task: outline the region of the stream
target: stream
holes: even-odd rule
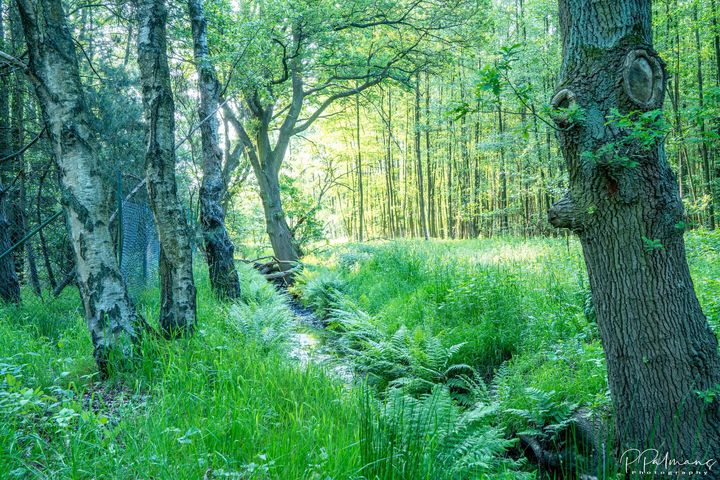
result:
[[[287,304],[293,314],[297,323],[296,331],[291,334],[291,347],[289,356],[297,361],[300,366],[304,368],[311,364],[318,366],[334,377],[339,379],[347,385],[352,384],[355,376],[351,364],[335,354],[331,347],[325,344],[321,332],[324,328],[323,322],[308,308],[301,305],[292,296],[287,296]]]

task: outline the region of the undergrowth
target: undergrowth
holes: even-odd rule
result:
[[[327,344],[355,368],[356,383],[348,385],[326,373],[322,365],[300,365],[288,356],[297,327],[286,298],[249,267],[239,265],[243,298],[234,304],[222,304],[212,297],[205,274],[198,272],[199,325],[194,338],[170,341],[147,337],[140,346],[141,356],[131,368],[100,382],[77,294],[69,288],[59,299],[40,299],[24,291],[22,306],[0,305],[0,478],[315,479],[536,479],[535,467],[523,457],[528,440],[573,459],[577,440],[569,433],[580,415],[608,425],[611,419],[604,360],[578,245],[557,239],[460,241],[456,242],[390,242],[338,247],[325,257],[312,260],[292,290],[325,321]],[[688,237],[689,257],[698,295],[714,329],[720,325],[720,306],[716,295],[720,273],[719,234],[691,233]],[[149,289],[138,301],[138,310],[150,320],[158,314],[158,291]],[[600,468],[591,457],[587,465]]]
[[[431,242],[403,241],[341,246],[322,258],[308,259],[309,265],[298,280],[293,292],[326,321],[330,344],[351,360],[357,372],[366,377],[381,399],[374,435],[381,435],[384,452],[364,455],[405,458],[415,453],[410,445],[428,430],[415,426],[400,439],[382,434],[384,426],[405,422],[407,413],[397,413],[398,397],[423,419],[430,405],[454,405],[454,414],[442,414],[443,419],[458,419],[479,409],[491,412],[481,428],[464,439],[471,444],[479,433],[486,435],[485,442],[498,448],[490,456],[503,464],[482,461],[498,476],[500,471],[513,472],[509,478],[521,478],[528,466],[508,459],[521,457],[519,438],[528,438],[589,471],[609,467],[607,458],[587,458],[574,433],[577,423],[592,423],[599,441],[610,442],[612,415],[604,359],[579,244],[558,239],[504,239],[494,240]],[[720,238],[717,233],[695,232],[687,236],[689,257],[700,299],[714,329],[720,325],[720,308],[717,297],[720,262],[710,263],[708,259],[720,259]],[[404,467],[380,461],[375,471],[406,471]],[[426,439],[422,443],[443,444],[441,429]],[[426,470],[452,471],[438,458]],[[470,393],[485,383],[487,395],[480,399]]]

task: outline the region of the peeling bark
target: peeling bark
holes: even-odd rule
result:
[[[136,0],[138,31],[137,43],[143,102],[147,126],[146,140],[147,144],[145,171],[148,194],[158,232],[161,249],[160,257],[161,301],[160,324],[166,336],[192,334],[196,320],[196,292],[193,279],[192,256],[186,222],[178,200],[175,170],[175,109],[170,80],[169,68],[167,60],[166,30],[167,12],[164,0]]]
[[[234,262],[234,248],[225,226],[225,213],[222,202],[226,187],[223,175],[222,162],[222,152],[219,145],[217,110],[220,86],[213,66],[209,57],[207,41],[207,25],[203,9],[202,0],[188,0],[188,7],[191,20],[195,61],[199,79],[200,103],[198,109],[198,117],[202,123],[200,128],[203,154],[203,177],[199,195],[200,203],[200,217],[212,290],[221,297],[236,298],[240,297],[240,285]]]
[[[663,63],[652,47],[650,0],[559,0],[564,55],[560,87],[572,92],[584,115],[560,126],[559,139],[570,177],[568,197],[559,202],[551,214],[557,226],[566,226],[578,232],[586,261],[599,328],[607,360],[609,385],[615,410],[619,453],[630,448],[653,448],[676,459],[720,459],[720,401],[707,404],[696,394],[720,383],[720,363],[717,340],[707,322],[695,294],[686,259],[683,235],[685,217],[676,179],[667,162],[662,141],[647,149],[628,139],[625,131],[606,122],[612,108],[623,114],[662,107],[666,77]],[[620,165],[587,155],[613,143],[626,145],[623,153],[634,160],[634,164]]]
[[[109,357],[126,359],[133,354],[133,344],[137,342],[145,325],[143,319],[137,315],[128,298],[113,252],[113,245],[107,223],[108,212],[100,200],[105,198],[105,186],[102,180],[95,138],[79,75],[77,59],[60,0],[16,0],[20,14],[29,55],[29,74],[39,101],[60,174],[63,207],[66,211],[77,270],[77,279],[94,348],[95,358],[102,372],[107,372]]]

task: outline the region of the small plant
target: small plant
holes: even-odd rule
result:
[[[662,250],[664,249],[664,245],[662,244],[660,240],[651,239],[647,237],[643,236],[642,238],[644,250],[649,253],[652,252]]]
[[[704,401],[705,404],[709,405],[716,401],[716,399],[720,397],[720,383],[716,384],[708,389],[703,391],[697,390],[695,392],[698,396],[700,398]]]
[[[621,130],[624,134],[622,141],[623,145],[633,144],[638,146],[642,152],[646,152],[655,147],[658,143],[664,139],[668,132],[670,127],[666,121],[661,109],[646,111],[632,111],[622,115],[617,109],[613,109],[608,116],[607,121],[607,125],[613,126]]]
[[[429,478],[436,479],[481,478],[503,471],[513,471],[513,478],[531,478],[530,474],[517,471],[522,464],[507,457],[505,453],[515,442],[504,438],[502,430],[492,426],[496,405],[480,403],[465,411],[456,405],[448,388],[437,385],[428,393],[416,398],[404,394],[398,390],[391,390],[387,399],[378,404],[367,394],[362,406],[364,422],[362,430],[363,475],[367,478]]]

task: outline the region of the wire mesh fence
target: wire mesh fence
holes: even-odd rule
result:
[[[146,288],[153,286],[157,283],[160,251],[160,247],[152,212],[147,203],[143,203],[132,201],[123,201],[120,208],[119,223],[118,257],[120,269],[126,284],[130,297],[135,300]]]

